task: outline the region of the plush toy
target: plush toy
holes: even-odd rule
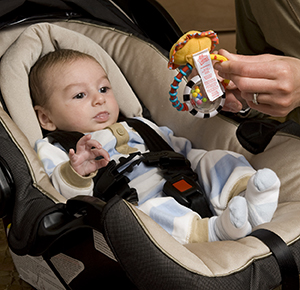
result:
[[[171,85],[170,96],[170,100],[175,108],[179,111],[188,111],[195,116],[202,118],[208,118],[216,115],[223,107],[225,100],[225,89],[229,82],[228,80],[224,80],[221,85],[218,83],[214,73],[209,72],[207,68],[209,64],[212,69],[211,60],[216,60],[222,62],[227,60],[225,57],[217,54],[209,54],[219,42],[219,40],[215,32],[211,30],[205,32],[191,31],[183,35],[173,46],[170,51],[169,68],[174,69],[179,68],[179,72]],[[184,103],[180,102],[177,97],[177,91],[182,78],[196,66],[199,73],[199,66],[209,63],[203,70],[207,75],[210,74],[210,76],[204,78],[209,80],[205,83],[202,78],[198,75],[191,79],[185,87],[183,99],[184,99]],[[215,99],[206,88],[210,86],[209,90],[217,90]],[[195,62],[195,58],[199,62],[198,67]],[[214,86],[210,85],[215,82]]]

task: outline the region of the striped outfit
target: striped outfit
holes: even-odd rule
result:
[[[211,201],[218,215],[225,209],[229,199],[246,189],[248,179],[256,172],[242,155],[232,152],[221,150],[208,151],[200,149],[193,149],[189,140],[181,137],[175,137],[170,129],[166,127],[158,127],[147,119],[138,118],[150,126],[177,152],[182,154],[190,160],[192,169],[198,174],[200,182]],[[181,243],[201,241],[206,241],[208,236],[207,219],[202,219],[198,214],[176,202],[173,198],[165,196],[162,190],[165,180],[158,167],[149,167],[142,163],[126,174],[130,181],[129,186],[136,189],[139,197],[138,208],[146,213],[176,239]],[[55,188],[67,199],[78,195],[93,195],[93,174],[87,177],[80,176],[71,168],[67,152],[58,144],[52,145],[46,137],[36,142],[35,149],[44,166],[46,172],[50,177]],[[118,162],[119,158],[137,150],[143,153],[148,151],[146,145],[140,135],[125,122],[121,122],[113,125],[106,129],[91,133],[92,139],[96,139],[109,154],[112,159]]]

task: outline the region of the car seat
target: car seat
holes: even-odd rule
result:
[[[177,72],[168,70],[166,57],[156,45],[135,34],[109,26],[77,20],[42,22],[32,25],[26,22],[15,26],[7,26],[0,31],[0,51],[2,56],[0,66],[0,87],[4,102],[0,111],[1,215],[8,233],[8,241],[17,270],[23,279],[38,289],[116,289],[120,287],[132,289],[273,289],[281,285],[283,289],[298,289],[300,255],[299,196],[299,181],[298,175],[300,164],[298,158],[299,138],[286,130],[277,131],[270,139],[264,150],[257,154],[251,153],[242,146],[236,136],[237,121],[220,114],[210,119],[196,119],[188,113],[178,113],[170,104],[168,99],[169,85]],[[130,204],[116,196],[107,203],[93,197],[78,197],[66,200],[54,190],[33,149],[34,143],[42,134],[32,107],[28,86],[28,74],[31,67],[40,56],[53,49],[74,48],[92,54],[104,66],[114,87],[121,88],[116,94],[122,113],[128,117],[141,116],[144,111],[136,95],[151,114],[151,118],[158,124],[170,127],[176,134],[191,140],[195,148],[231,150],[245,155],[255,169],[269,167],[277,173],[282,183],[278,207],[271,222],[257,227],[253,234],[239,240],[181,245],[150,218]],[[183,86],[179,90],[179,96],[183,91]]]

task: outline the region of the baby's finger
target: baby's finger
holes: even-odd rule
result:
[[[69,151],[69,156],[70,162],[73,168],[75,168],[73,167],[77,165],[76,164],[78,161],[78,155],[76,155],[75,150],[71,148]]]
[[[89,140],[88,140],[86,144],[86,146],[90,149],[94,148],[101,149],[102,147],[102,146],[97,140],[93,139]]]
[[[93,148],[91,151],[94,157],[98,159],[97,157],[101,157],[100,156],[104,158],[102,159],[106,159],[104,160],[110,161],[110,156],[109,154],[105,149],[101,148]]]
[[[91,150],[91,149],[96,148],[101,149],[102,147],[102,145],[96,140],[95,139],[91,139],[91,135],[89,134],[84,136],[78,141],[78,142],[76,147],[77,151]]]
[[[106,161],[110,161],[110,156],[108,152],[104,149],[102,148],[103,149],[98,149],[98,154],[99,152],[98,156],[102,156]]]
[[[75,152],[73,148],[72,147],[69,151],[69,158],[71,159],[75,156]]]
[[[84,150],[87,143],[91,138],[91,136],[92,135],[88,134],[86,135],[85,135],[79,139],[76,145],[76,152],[79,152]]]
[[[108,161],[105,159],[101,159],[97,161],[98,163],[98,168],[101,168],[107,166],[107,165],[109,161]]]
[[[84,145],[87,141],[91,139],[91,135],[89,134],[83,136],[78,140],[77,144],[80,145]]]

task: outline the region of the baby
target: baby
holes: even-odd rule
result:
[[[147,147],[140,135],[125,122],[118,122],[119,108],[108,77],[100,64],[91,56],[77,51],[69,50],[58,50],[45,55],[35,64],[30,73],[30,88],[35,110],[41,127],[48,131],[80,132],[85,135],[77,142],[76,148],[66,152],[58,142],[53,144],[50,136],[36,142],[36,150],[55,188],[67,199],[79,195],[93,195],[93,178],[99,169],[106,166],[111,159],[116,161],[132,152],[147,152]],[[179,204],[171,197],[166,196],[163,191],[164,179],[159,168],[147,166],[142,163],[134,168],[133,172],[126,174],[130,181],[129,185],[136,189],[139,198],[138,207],[152,218],[181,243],[238,239],[250,233],[253,227],[271,220],[277,207],[280,183],[275,173],[271,169],[254,170],[242,155],[232,152],[221,150],[207,151],[200,149],[193,149],[189,140],[175,136],[169,128],[157,126],[145,118],[138,118],[158,132],[175,151],[184,155],[191,163],[192,168],[199,175],[199,180],[216,211],[218,216],[203,219],[195,212]]]

